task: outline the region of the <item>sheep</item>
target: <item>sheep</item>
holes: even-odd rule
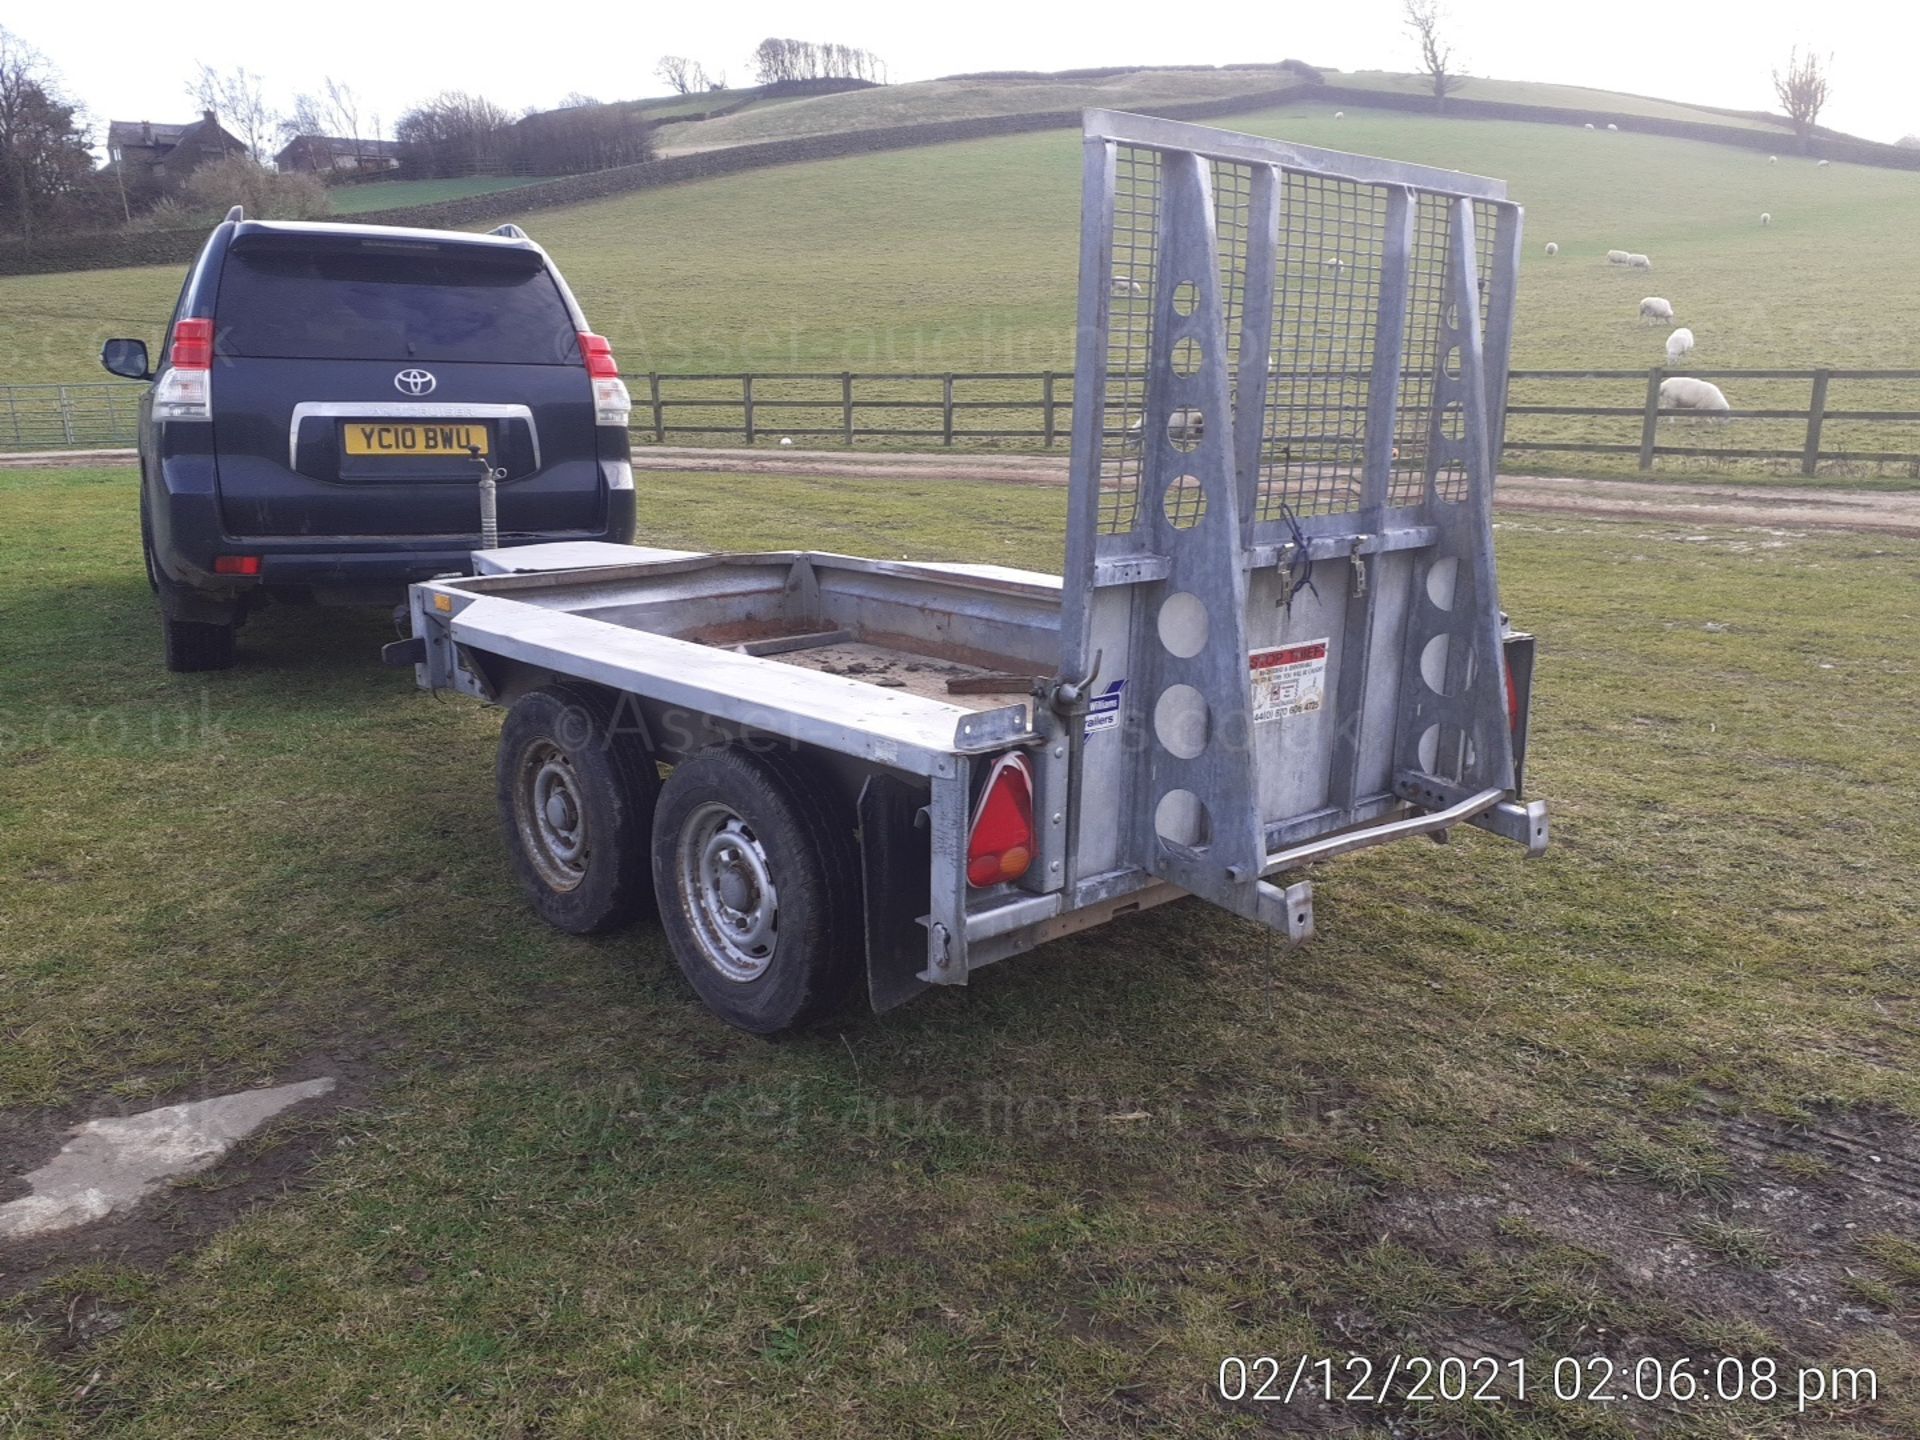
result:
[[[1768,164],[1778,164],[1778,155],[1768,155]]]
[[[1613,132],[1618,132],[1619,126],[1615,123],[1609,122],[1606,127],[1607,130]]]
[[[1642,253],[1634,253],[1629,255],[1626,263],[1629,268],[1649,271],[1653,268],[1649,257]]]
[[[1547,242],[1544,248],[1546,255],[1550,257],[1557,256],[1559,249],[1557,243],[1551,242]]]
[[[1674,310],[1670,301],[1664,298],[1650,296],[1642,299],[1639,304],[1639,315],[1643,322],[1650,325],[1660,321],[1672,321],[1674,317]]]
[[[1611,248],[1606,254],[1607,263],[1611,265],[1625,266],[1629,263],[1630,257],[1629,252]]]
[[[1668,338],[1665,345],[1668,367],[1677,366],[1680,362],[1694,347],[1695,342],[1693,334],[1689,328],[1682,327],[1673,331]]]
[[[1596,129],[1595,125],[1590,122],[1584,125],[1584,130],[1593,131]]]
[[[1110,286],[1110,294],[1117,296],[1138,296],[1144,293],[1143,288],[1127,274],[1117,272],[1112,275]]]
[[[1176,409],[1169,413],[1167,428],[1168,437],[1176,446],[1191,448],[1198,445],[1204,437],[1205,421],[1203,412],[1197,409]],[[1129,450],[1139,450],[1143,433],[1144,417],[1138,417],[1126,426],[1123,445]]]
[[[1337,120],[1344,118],[1344,111],[1335,111],[1333,118]]]
[[[1344,267],[1346,262],[1340,256],[1325,256],[1322,262],[1324,266],[1337,272]]]
[[[1771,225],[1772,218],[1770,212],[1762,212],[1760,216],[1760,223],[1763,227],[1767,227]]]
[[[1675,376],[1664,379],[1659,386],[1659,403],[1661,409],[1709,414],[1724,418],[1731,408],[1724,393],[1714,384],[1696,378]]]
[[[1822,159],[1816,162],[1818,168],[1826,168],[1831,164],[1830,160]]]

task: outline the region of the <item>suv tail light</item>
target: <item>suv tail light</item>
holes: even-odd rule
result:
[[[578,341],[594,390],[597,424],[627,427],[630,421],[631,403],[629,392],[619,377],[618,367],[607,339],[591,332],[579,332]]]
[[[210,382],[213,347],[214,321],[207,317],[184,318],[175,323],[168,367],[158,376],[153,394],[152,412],[155,419],[180,420],[211,420]]]
[[[967,864],[968,883],[978,889],[1017,879],[1029,869],[1034,851],[1033,784],[1030,764],[1025,756],[1014,752],[997,759],[982,790],[970,829]]]

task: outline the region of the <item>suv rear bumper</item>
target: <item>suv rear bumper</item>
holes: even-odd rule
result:
[[[472,552],[482,547],[482,537],[476,533],[402,536],[302,535],[237,536],[223,530],[216,493],[209,484],[177,484],[180,477],[168,472],[169,486],[156,499],[152,520],[155,559],[176,591],[182,618],[211,619],[219,608],[239,605],[261,590],[307,592],[325,603],[380,603],[402,599],[408,585],[437,575],[470,572]],[[599,530],[503,533],[501,545],[514,546],[562,540],[599,540],[627,544],[634,539],[636,520],[635,494],[627,465],[617,464],[604,492],[607,525]],[[214,573],[217,556],[257,556],[260,572],[249,577]]]

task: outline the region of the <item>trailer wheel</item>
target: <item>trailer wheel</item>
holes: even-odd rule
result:
[[[860,969],[859,884],[853,819],[841,797],[787,757],[730,746],[701,752],[678,765],[666,781],[654,823],[653,869],[661,919],[682,971],[701,999],[727,1023],[755,1034],[773,1035],[822,1019],[842,1006]]]
[[[645,915],[652,901],[645,855],[660,783],[650,754],[638,736],[619,732],[613,697],[585,686],[556,685],[529,693],[514,704],[503,726],[497,764],[497,798],[512,865],[538,914],[552,926],[572,934],[604,933]]]

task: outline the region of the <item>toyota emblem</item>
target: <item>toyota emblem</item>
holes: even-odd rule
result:
[[[430,393],[435,389],[437,382],[433,374],[422,369],[410,368],[399,371],[394,380],[396,388],[403,393],[414,396],[423,396]]]

